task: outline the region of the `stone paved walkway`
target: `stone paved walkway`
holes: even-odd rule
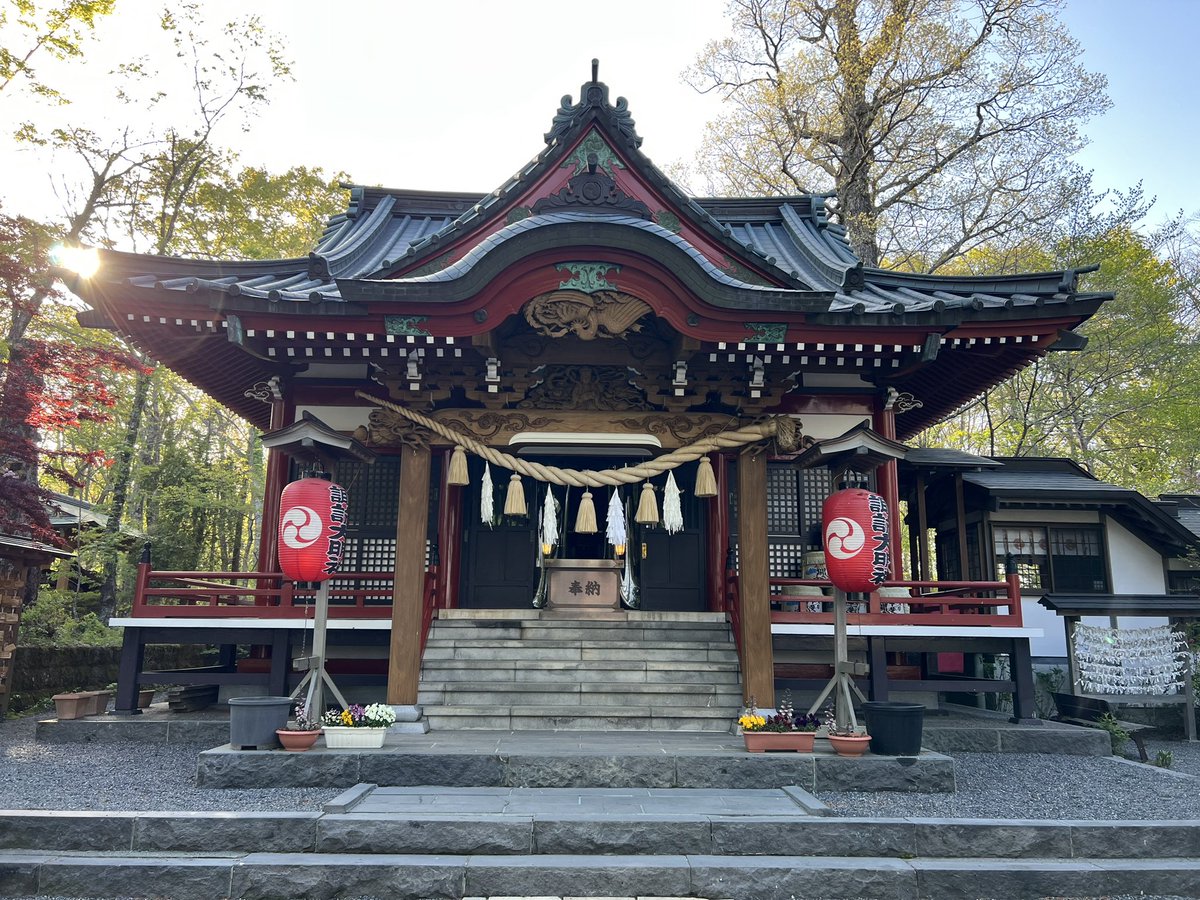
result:
[[[598,818],[611,817],[626,820],[643,816],[691,818],[698,815],[743,816],[798,816],[807,814],[788,790],[745,790],[733,791],[694,789],[512,788],[461,788],[381,787],[374,790],[350,809],[350,814],[374,816],[384,815],[439,814],[498,816],[544,816],[568,814]]]

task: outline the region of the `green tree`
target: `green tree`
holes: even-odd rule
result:
[[[20,85],[34,94],[58,103],[68,103],[69,99],[40,77],[34,68],[39,58],[76,59],[84,55],[84,44],[94,29],[97,19],[112,12],[116,0],[66,0],[58,3],[40,4],[31,0],[4,0],[0,5],[0,93]]]
[[[1035,270],[1081,267],[1091,262],[1101,262],[1100,272],[1085,276],[1087,290],[1113,291],[1118,296],[1078,330],[1089,340],[1083,351],[1052,353],[985,395],[924,438],[933,443],[946,443],[991,456],[1067,456],[1081,463],[1101,479],[1132,487],[1152,496],[1165,491],[1200,490],[1197,463],[1200,458],[1200,416],[1195,403],[1195,385],[1200,383],[1200,363],[1186,281],[1174,263],[1160,254],[1164,244],[1179,231],[1176,222],[1147,237],[1126,223],[1059,241],[1050,251],[1028,250],[1015,256],[1018,267]]]
[[[716,190],[776,194],[836,191],[836,209],[863,264],[934,271],[975,247],[1029,238],[1039,225],[1054,219],[1066,199],[1078,193],[1080,174],[1069,157],[1085,143],[1078,126],[1107,107],[1104,78],[1081,68],[1079,47],[1056,18],[1053,0],[762,0],[732,0],[733,38],[710,44],[686,76],[698,90],[719,92],[732,109],[711,126],[701,162]]]

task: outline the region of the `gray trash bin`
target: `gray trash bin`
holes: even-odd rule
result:
[[[229,700],[230,714],[230,744],[233,749],[270,749],[280,746],[275,731],[286,726],[293,702],[292,698],[284,696],[233,698]]]

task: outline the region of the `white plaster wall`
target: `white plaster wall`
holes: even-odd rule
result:
[[[817,440],[824,440],[841,436],[865,420],[869,422],[870,416],[859,414],[804,414],[800,416],[803,434]]]
[[[1107,536],[1113,594],[1159,594],[1167,592],[1161,554],[1138,538],[1110,517],[1107,521]]]
[[[368,423],[368,416],[375,407],[312,406],[296,406],[296,418],[299,419],[302,413],[306,411],[311,413],[335,431],[352,432],[361,425],[365,427]]]

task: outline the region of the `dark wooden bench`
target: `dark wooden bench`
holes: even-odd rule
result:
[[[1141,732],[1151,729],[1155,726],[1119,720],[1108,700],[1085,696],[1056,692],[1050,692],[1058,710],[1058,721],[1092,727],[1099,727],[1098,722],[1105,715],[1111,715],[1118,725],[1127,732],[1137,748],[1140,760],[1146,763],[1149,759]]]

